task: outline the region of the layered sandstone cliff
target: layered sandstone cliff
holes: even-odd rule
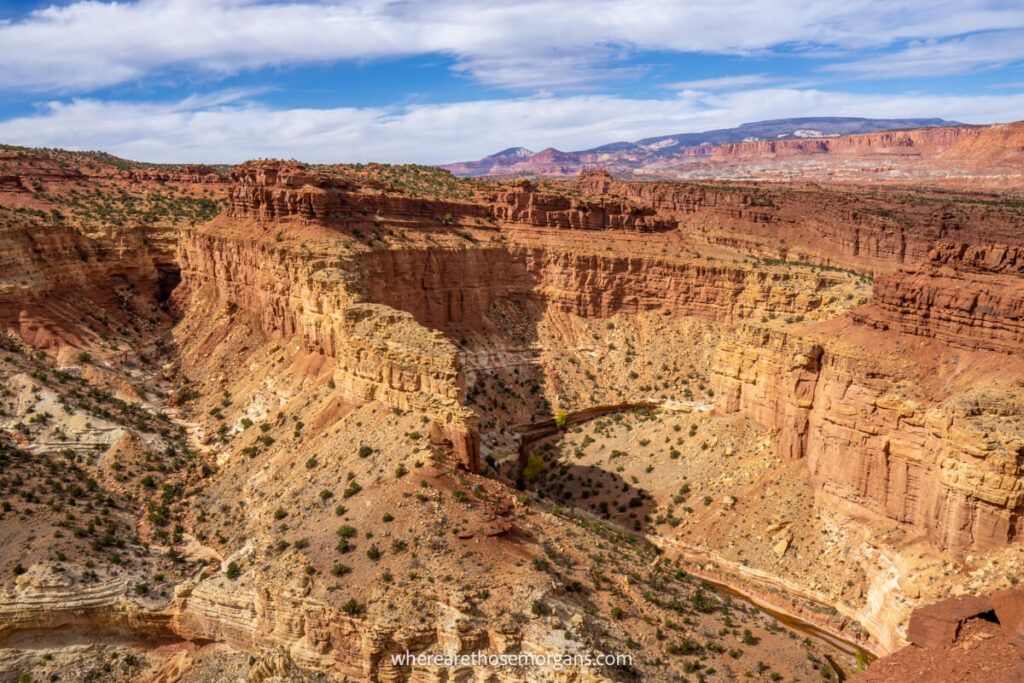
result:
[[[778,431],[779,450],[784,457],[805,459],[814,485],[826,503],[852,515],[872,514],[922,531],[937,548],[958,551],[1001,547],[1020,539],[1019,520],[1024,510],[1024,447],[1022,386],[995,380],[1006,369],[998,357],[977,356],[949,362],[941,347],[917,350],[934,358],[929,364],[902,357],[895,349],[909,341],[898,336],[872,335],[846,328],[847,343],[824,334],[791,332],[746,325],[733,339],[724,340],[716,356],[712,373],[720,412],[740,411]],[[913,390],[915,380],[927,372],[946,390],[935,395]],[[962,381],[965,364],[986,379],[974,378],[988,386],[977,390]]]
[[[887,131],[821,138],[750,141],[724,144],[704,150],[699,156],[715,162],[765,162],[816,155],[867,160],[911,159],[926,161],[938,166],[992,174],[1009,172],[1020,174],[1023,160],[1020,155],[1021,145],[1024,141],[1024,122],[989,126],[957,126]]]
[[[572,249],[545,239],[548,235],[512,233],[508,245],[471,248],[447,247],[379,250],[359,258],[359,279],[368,299],[408,312],[424,326],[447,331],[483,330],[491,308],[498,301],[514,301],[526,306],[530,303],[587,318],[605,318],[621,313],[633,315],[648,312],[697,317],[723,322],[774,315],[819,318],[834,313],[836,292],[857,282],[849,274],[738,261],[652,255],[626,256],[597,241],[591,246]]]
[[[584,248],[573,250],[525,246],[514,250],[515,257],[524,259],[526,268],[534,277],[539,294],[545,302],[559,310],[580,316],[602,318],[620,313],[635,314],[655,312],[677,316],[693,316],[724,322],[774,315],[816,316],[825,314],[825,301],[837,287],[850,282],[850,277],[842,274],[820,273],[806,269],[789,269],[730,261],[712,261],[701,258],[667,258],[648,255],[633,257]]]
[[[1024,249],[1016,246],[996,245],[938,244],[924,261],[876,280],[874,290],[874,306],[856,315],[858,321],[874,326],[937,339],[959,348],[984,349],[1014,353],[1024,349]]]
[[[85,236],[64,225],[47,224],[16,218],[0,221],[0,271],[5,275],[0,280],[0,325],[38,348],[59,348],[66,345],[80,346],[87,340],[95,341],[103,330],[109,333],[112,328],[93,317],[99,311],[141,308],[141,301],[155,299],[158,275],[153,255],[148,247],[143,231],[130,229],[112,230],[105,235]]]
[[[309,582],[301,579],[284,586],[257,579],[229,581],[222,574],[199,581],[191,578],[176,587],[173,598],[161,605],[147,605],[129,597],[128,581],[116,578],[87,583],[68,580],[67,573],[39,564],[17,580],[15,587],[0,592],[0,638],[20,632],[38,633],[59,629],[87,629],[98,636],[129,632],[140,642],[216,642],[245,652],[265,652],[283,647],[295,664],[360,680],[405,680],[432,670],[441,676],[449,672],[447,666],[423,667],[393,662],[391,656],[412,653],[474,653],[492,655],[524,652],[550,656],[556,652],[543,642],[543,635],[505,622],[484,623],[448,604],[434,604],[435,617],[413,624],[394,619],[369,619],[345,614],[310,593]],[[598,670],[583,665],[561,669],[552,680],[597,682],[607,680]],[[491,681],[523,681],[521,674],[486,666]]]
[[[654,208],[635,205],[625,200],[572,197],[563,192],[542,191],[524,180],[494,191],[482,192],[472,201],[419,197],[356,183],[336,175],[311,170],[299,163],[253,162],[237,168],[232,175],[234,183],[229,193],[228,215],[238,220],[253,220],[262,224],[292,220],[339,226],[357,226],[370,220],[416,229],[496,222],[568,229],[603,230],[667,231],[677,227],[674,220],[657,216]]]
[[[406,312],[365,302],[354,279],[354,266],[323,254],[314,256],[278,244],[219,235],[214,230],[197,232],[181,242],[180,261],[184,285],[174,294],[183,308],[205,310],[209,306],[199,302],[214,301],[237,306],[253,317],[267,335],[280,339],[298,338],[307,350],[335,360],[335,381],[343,395],[354,403],[377,400],[401,409],[420,412],[431,418],[440,434],[451,440],[458,456],[471,469],[478,467],[478,440],[473,413],[463,406],[464,376],[455,347],[441,333],[423,328]]]
[[[321,172],[309,171],[304,164],[275,162],[252,162],[237,168],[232,174],[233,184],[229,192],[228,216],[238,220],[251,220],[261,224],[293,220],[324,224],[364,223],[383,214],[391,221],[399,224],[412,223],[411,227],[449,222],[470,218],[482,219],[489,214],[487,208],[477,203],[417,197],[369,191],[345,179]]]
[[[624,200],[605,199],[601,198],[588,200],[567,196],[563,193],[537,191],[529,181],[523,180],[514,184],[511,188],[492,197],[494,217],[500,222],[546,227],[588,230],[608,230],[621,229],[648,232],[662,231],[674,229],[678,223],[670,218],[658,216],[655,207],[637,205]]]
[[[809,261],[872,273],[890,271],[902,264],[924,259],[936,242],[955,241],[976,244],[999,243],[1020,246],[1022,217],[1014,202],[988,196],[954,197],[931,193],[899,195],[866,188],[861,192],[810,185],[796,188],[743,184],[706,184],[687,182],[649,182],[617,180],[601,171],[582,174],[573,184],[584,196],[619,197],[654,209],[658,215],[677,219],[682,229],[709,241],[763,256]]]

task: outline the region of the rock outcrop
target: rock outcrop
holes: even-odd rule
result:
[[[1024,350],[1024,247],[997,245],[938,244],[922,262],[876,280],[874,288],[874,306],[855,316],[859,321],[874,326],[937,339],[958,348],[983,349],[1013,353]]]
[[[200,185],[213,185],[227,183],[228,176],[213,166],[198,164],[187,164],[179,167],[168,167],[162,166],[135,168],[125,172],[131,180],[139,182],[182,183]]]
[[[308,589],[298,586],[283,590],[228,581],[221,576],[178,590],[171,621],[174,631],[187,639],[219,641],[247,651],[263,651],[284,646],[297,664],[362,680],[404,680],[430,668],[443,677],[448,671],[444,666],[422,667],[394,663],[390,656],[428,652],[492,655],[520,652],[554,654],[541,642],[533,642],[521,627],[510,631],[496,624],[489,628],[474,622],[473,618],[447,605],[436,605],[440,613],[436,620],[423,620],[417,625],[395,621],[378,623],[366,618],[348,616],[308,595]],[[596,670],[583,666],[568,666],[554,674],[551,680],[595,683],[607,679]],[[488,681],[523,680],[521,673],[503,675],[500,669],[481,666],[489,672]]]
[[[429,330],[416,323],[411,314],[364,301],[352,277],[356,269],[350,263],[314,258],[259,240],[231,238],[201,231],[182,241],[180,257],[183,285],[174,295],[184,308],[197,299],[230,302],[255,318],[266,335],[280,339],[299,338],[306,350],[335,360],[335,382],[348,400],[358,403],[376,399],[400,409],[422,412],[436,422],[438,431],[449,439],[463,463],[472,470],[480,466],[474,414],[462,405],[464,376],[456,348],[439,332]]]
[[[900,195],[866,188],[861,192],[810,185],[797,188],[744,184],[708,184],[685,182],[618,181],[603,171],[582,174],[573,184],[584,196],[617,197],[655,210],[658,215],[678,220],[683,230],[710,241],[764,257],[806,261],[871,273],[894,271],[899,265],[923,260],[937,243],[955,241],[976,245],[996,243],[1024,246],[1020,230],[1022,218],[1012,202],[988,196],[955,200],[940,194]]]
[[[406,195],[367,191],[342,178],[308,170],[305,165],[292,162],[251,162],[235,169],[232,174],[233,184],[229,192],[228,216],[237,220],[250,220],[262,225],[288,221],[317,223],[322,225],[371,224],[374,217],[385,212],[390,220],[411,227],[448,224],[468,218],[484,219],[490,213],[487,207],[477,203],[411,197]]]
[[[1024,681],[1024,635],[1017,620],[1022,593],[1020,589],[1006,589],[987,595],[969,595],[950,598],[915,609],[910,617],[908,636],[911,644],[875,663],[858,680],[867,683],[885,683],[904,680],[959,681],[966,683],[986,683],[990,681]]]
[[[99,330],[110,327],[94,317],[98,310],[118,310],[155,297],[158,277],[154,256],[148,247],[143,230],[126,229],[99,236],[85,236],[63,225],[45,225],[23,220],[13,220],[0,223],[0,322],[1,327],[14,333],[37,348],[58,350],[64,346],[81,346],[85,340],[96,339]]]
[[[908,640],[914,645],[924,648],[942,648],[952,646],[966,621],[993,611],[992,601],[984,596],[964,596],[946,600],[914,610],[909,621],[908,632]]]
[[[772,330],[749,324],[721,345],[711,371],[720,413],[741,412],[778,431],[778,448],[784,457],[806,460],[808,471],[821,500],[834,508],[856,515],[872,515],[921,530],[938,548],[958,552],[999,547],[1020,539],[1019,521],[1024,511],[1024,431],[1024,387],[996,382],[1002,367],[999,357],[962,359],[952,369],[940,349],[918,351],[938,355],[939,363],[927,364],[881,349],[898,347],[899,337],[872,336],[847,328],[842,342],[828,335]],[[907,392],[908,382],[929,372],[938,383],[955,379],[960,363],[972,364],[987,376],[985,389],[962,388],[942,396]]]
[[[642,232],[655,232],[675,229],[678,224],[675,220],[658,216],[654,207],[635,205],[627,201],[601,198],[588,200],[568,196],[563,193],[537,191],[527,179],[514,184],[511,188],[492,197],[494,218],[500,222],[546,227],[587,230],[621,229]]]

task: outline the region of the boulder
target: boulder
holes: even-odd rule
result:
[[[992,601],[988,596],[964,596],[966,597],[951,598],[914,610],[911,616],[907,632],[907,639],[913,644],[923,648],[947,648],[954,643],[964,622],[994,609]]]
[[[1006,633],[1015,634],[1014,639],[1015,644],[1024,645],[1024,586],[994,592],[990,597],[996,616]]]

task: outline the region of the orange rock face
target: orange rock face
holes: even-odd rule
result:
[[[991,245],[939,244],[922,263],[882,277],[875,284],[875,306],[857,317],[862,322],[879,327],[938,339],[960,348],[1015,352],[1024,349],[1024,249],[1016,246]]]
[[[323,173],[309,171],[303,164],[276,162],[251,162],[236,169],[231,176],[235,181],[229,192],[228,216],[240,220],[251,220],[264,225],[278,221],[301,221],[328,224],[350,221],[360,216],[372,216],[381,213],[408,221],[443,224],[445,220],[468,217],[485,218],[489,213],[486,207],[475,203],[418,198],[367,191],[346,180]]]
[[[0,283],[0,327],[16,329],[21,337],[38,348],[55,350],[67,345],[78,346],[84,337],[96,334],[85,329],[90,322],[93,327],[106,327],[94,317],[99,310],[117,309],[122,305],[135,305],[137,299],[152,300],[158,277],[152,254],[145,243],[142,231],[125,231],[109,242],[89,239],[64,226],[43,226],[25,221],[13,221],[0,225],[0,269],[4,274],[4,281]]]
[[[699,234],[708,241],[766,257],[802,260],[872,273],[891,271],[901,264],[916,262],[926,257],[935,243],[956,241],[979,245],[997,243],[1021,246],[1024,242],[1021,231],[1022,218],[1014,203],[985,196],[952,199],[941,194],[925,193],[913,197],[875,188],[823,187],[810,184],[793,188],[766,185],[620,181],[601,171],[584,174],[572,184],[586,196],[620,197],[678,220],[683,231]]]
[[[778,448],[783,457],[805,459],[812,480],[823,503],[855,516],[872,515],[921,530],[938,548],[960,552],[1002,546],[1019,539],[1018,519],[1024,510],[1020,449],[1023,444],[1024,386],[999,381],[1002,372],[1014,377],[1019,364],[998,353],[951,358],[946,346],[916,344],[909,338],[846,327],[838,339],[811,331],[786,333],[749,326],[719,348],[713,369],[718,411],[743,413],[778,431]],[[935,393],[907,391],[910,384],[930,375],[929,384],[945,387]],[[957,375],[973,365],[971,382]],[[912,347],[914,356],[902,356],[900,346]]]
[[[335,381],[346,398],[357,403],[375,400],[403,409],[419,411],[434,418],[467,466],[476,469],[479,458],[475,437],[475,416],[462,405],[464,378],[455,347],[439,333],[418,325],[409,313],[366,302],[337,265],[306,261],[301,255],[248,239],[231,239],[210,234],[198,234],[183,242],[180,257],[184,285],[174,294],[184,308],[200,298],[233,303],[253,315],[267,335],[281,339],[299,338],[306,350],[332,358],[336,364]]]
[[[986,169],[993,171],[1020,171],[1021,162],[1020,147],[1024,140],[1024,123],[1015,123],[1006,125],[939,127],[911,130],[884,131],[827,138],[799,139],[729,143],[708,149],[703,156],[717,162],[763,161],[815,155],[885,160],[909,158],[929,161],[936,165],[969,169],[975,171]]]
[[[478,463],[479,436],[474,416],[464,406],[465,379],[459,351],[449,340],[486,328],[489,311],[500,301],[516,301],[527,310],[551,308],[587,318],[651,312],[746,324],[720,344],[712,372],[719,413],[740,412],[776,430],[780,454],[803,461],[823,503],[854,516],[871,515],[922,531],[937,547],[957,552],[1002,546],[1017,539],[1024,498],[1017,452],[1021,442],[1022,387],[991,382],[1005,362],[999,353],[1020,348],[1019,247],[939,243],[944,233],[968,234],[979,242],[1009,235],[1013,218],[983,203],[948,216],[949,206],[884,198],[866,201],[822,191],[787,193],[755,187],[711,187],[686,184],[620,182],[596,172],[575,183],[583,198],[539,190],[525,180],[477,197],[475,202],[421,199],[376,191],[291,164],[257,163],[238,169],[227,215],[184,241],[180,258],[187,286],[178,295],[229,300],[251,312],[270,335],[301,338],[306,349],[335,359],[338,388],[351,401],[376,400],[431,415],[433,438],[450,443],[467,467]],[[892,271],[917,255],[926,260],[875,281],[875,304],[858,308],[847,320],[788,328],[753,323],[777,315],[804,316],[825,306],[823,295],[847,275],[688,254],[690,231],[714,243],[770,250],[785,244],[786,254],[818,255],[822,262]],[[500,226],[506,241],[445,243],[370,250],[353,259],[311,254],[245,232],[249,222],[276,230],[295,222],[318,231],[351,230],[372,218],[379,225],[400,225],[428,234],[452,226],[491,231]],[[589,244],[566,244],[557,237],[565,229],[596,233]],[[612,236],[648,232],[630,256]],[[945,364],[946,344],[981,354]],[[905,391],[927,373],[935,380],[916,391]],[[962,378],[965,363],[976,365],[971,382]],[[947,216],[945,227],[928,222],[935,215]],[[918,349],[906,357],[901,348],[916,344]],[[992,215],[1001,219],[975,228]]]
[[[534,226],[589,230],[623,229],[644,232],[662,231],[674,229],[678,224],[673,219],[658,216],[654,207],[638,206],[622,200],[609,200],[601,198],[586,201],[557,193],[536,191],[530,183],[524,180],[517,183],[508,191],[499,193],[493,200],[493,212],[496,219],[503,222],[526,224]]]

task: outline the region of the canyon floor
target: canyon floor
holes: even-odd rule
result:
[[[232,167],[144,165],[96,154],[3,147],[0,163],[0,681],[621,681],[1020,680],[1024,488],[1024,204],[1020,194],[912,185],[623,181],[598,171],[558,181],[457,178],[433,167],[259,161]],[[533,655],[526,666],[398,661],[404,654]]]

